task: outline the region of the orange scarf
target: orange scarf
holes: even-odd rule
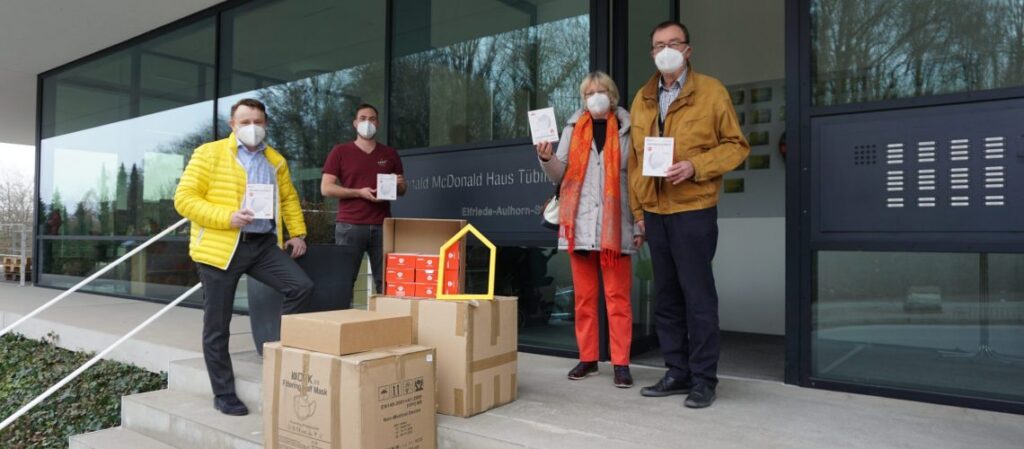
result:
[[[610,265],[616,262],[621,253],[621,188],[620,183],[621,157],[618,133],[618,122],[613,110],[608,113],[605,142],[603,150],[604,176],[603,208],[600,243],[602,265]],[[567,168],[561,186],[559,210],[562,236],[568,241],[568,251],[575,250],[575,222],[581,193],[586,173],[593,140],[593,120],[590,112],[585,112],[575,124],[570,144]]]

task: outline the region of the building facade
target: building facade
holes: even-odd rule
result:
[[[379,139],[401,150],[411,188],[394,207],[396,216],[468,219],[499,245],[496,293],[520,297],[520,346],[525,350],[574,356],[573,293],[566,254],[554,251],[555,235],[540,226],[539,209],[552,190],[536,163],[525,112],[550,105],[562,121],[580,106],[578,83],[589,70],[607,70],[618,83],[624,106],[655,71],[649,55],[651,26],[678,17],[690,27],[694,69],[723,80],[754,150],[741,169],[727,175],[719,212],[721,237],[716,263],[724,330],[748,334],[785,336],[785,380],[791,384],[1019,412],[1024,406],[1024,262],[1015,174],[1024,166],[1024,0],[953,1],[815,0],[701,2],[694,0],[397,0],[358,2],[319,0],[228,1],[39,76],[37,285],[66,288],[180,219],[173,207],[173,189],[194,147],[227,135],[228,108],[241,97],[259,98],[269,106],[268,141],[286,155],[307,211],[313,241],[331,242],[334,203],[319,196],[320,169],[332,144],[355,138],[351,123],[355,105],[371,102],[382,111]],[[187,253],[187,233],[183,228],[91,285],[92,292],[166,302],[199,281]],[[634,257],[634,355],[655,347],[650,258],[644,250]],[[470,289],[483,277],[470,249]],[[237,310],[246,312],[245,295],[240,292]]]

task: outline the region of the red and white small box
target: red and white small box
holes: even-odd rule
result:
[[[460,267],[460,243],[457,242],[450,247],[448,249],[445,253],[445,270],[458,270]]]
[[[390,253],[387,255],[386,268],[391,269],[416,269],[416,259],[419,255],[406,253]]]
[[[386,292],[388,296],[403,297],[410,297],[415,295],[415,284],[411,283],[400,282],[396,283],[388,283],[387,286]]]
[[[437,255],[431,256],[425,255],[421,255],[416,257],[416,270],[423,270],[428,269],[432,270],[437,269],[439,264],[438,261],[439,259]]]
[[[395,269],[390,267],[385,270],[385,281],[388,283],[411,283],[415,281],[415,269]]]
[[[437,270],[429,269],[417,269],[415,273],[415,283],[432,283],[436,284],[438,274]]]
[[[436,298],[436,282],[432,283],[415,283],[415,297],[428,298],[432,299]]]

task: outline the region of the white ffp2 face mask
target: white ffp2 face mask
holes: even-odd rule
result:
[[[262,126],[251,124],[250,125],[246,125],[238,129],[236,136],[246,147],[252,149],[258,147],[263,142],[266,132]]]
[[[587,98],[586,104],[588,111],[593,115],[602,115],[608,112],[610,105],[610,99],[607,94],[601,93],[596,93]]]
[[[373,139],[377,130],[375,125],[367,120],[358,123],[356,129],[358,134],[366,139]]]
[[[655,63],[658,69],[661,73],[668,74],[675,73],[682,67],[685,61],[684,60],[683,53],[671,47],[666,47],[655,56]]]

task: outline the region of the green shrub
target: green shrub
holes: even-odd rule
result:
[[[11,449],[66,448],[69,436],[118,426],[120,422],[120,397],[126,395],[166,388],[166,373],[155,374],[135,366],[104,360],[91,367],[75,380],[56,392],[5,430],[0,431],[0,448]],[[4,419],[90,359],[95,354],[69,351],[54,346],[57,336],[51,333],[42,343],[16,335],[6,335],[0,338],[0,420]]]

